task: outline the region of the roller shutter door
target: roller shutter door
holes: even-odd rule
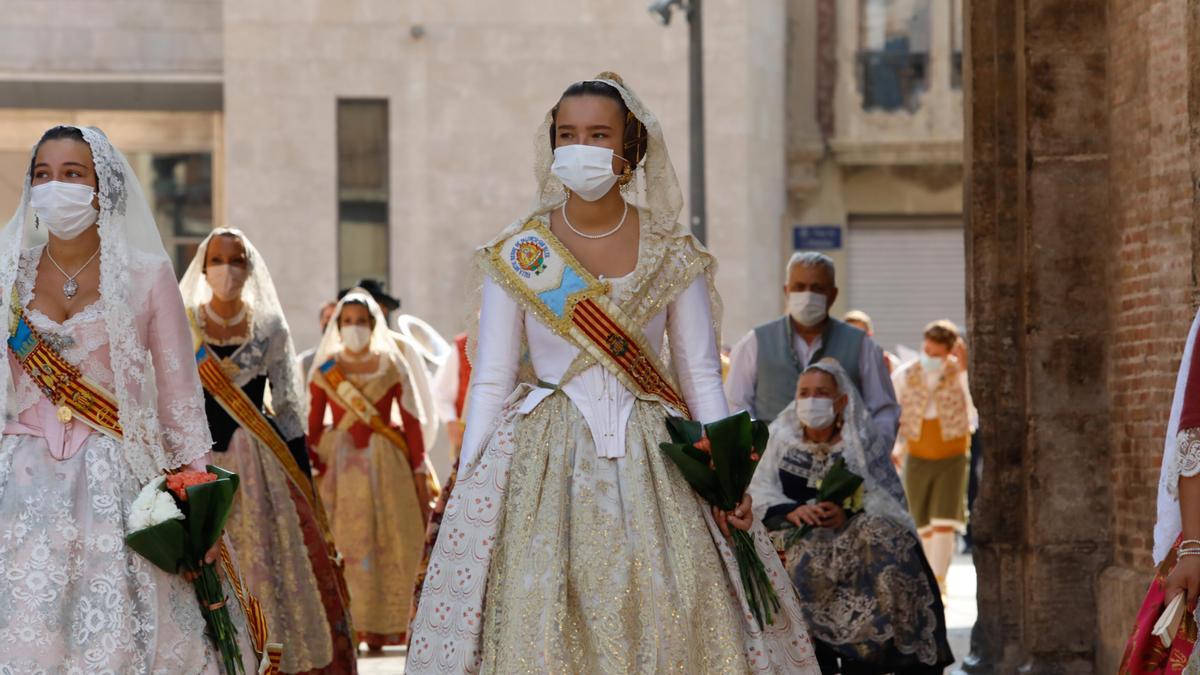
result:
[[[856,222],[852,219],[848,229],[848,273],[841,285],[848,301],[847,307],[867,312],[873,319],[877,342],[886,349],[895,351],[899,345],[919,350],[923,327],[932,320],[948,318],[965,331],[966,301],[964,234],[960,223],[938,219],[927,222]]]

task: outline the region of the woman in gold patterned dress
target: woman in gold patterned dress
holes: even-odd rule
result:
[[[301,397],[295,373],[295,357],[289,330],[264,259],[239,229],[218,228],[204,240],[179,285],[192,326],[216,463],[240,475],[241,483],[227,526],[249,584],[264,608],[273,642],[283,643],[283,672],[355,673],[356,643],[352,637],[344,585],[321,505],[314,492],[308,468]],[[271,406],[263,405],[269,387]]]
[[[689,414],[706,423],[727,416],[717,345],[720,305],[713,284],[714,260],[678,221],[682,199],[657,120],[614,74],[569,86],[535,137],[540,205],[480,250],[475,263],[484,275],[477,346],[458,481],[447,506],[413,625],[407,667],[410,673],[496,672],[647,673],[817,672],[791,585],[760,525],[753,525],[747,501],[733,515],[710,511],[658,446],[667,439],[666,414]],[[729,525],[752,530],[782,605],[772,624],[760,628],[751,616],[726,533]]]
[[[387,324],[377,304],[366,292],[356,288],[341,300],[318,350],[310,380],[309,441],[315,449],[315,463],[321,475],[320,492],[329,512],[332,529],[345,563],[345,576],[350,589],[352,614],[359,639],[375,652],[384,645],[405,643],[409,610],[416,572],[422,554],[425,516],[430,502],[421,425],[413,411],[413,386],[406,376],[408,365],[387,332]],[[393,403],[399,406],[400,427],[392,422]],[[325,428],[326,408],[332,412],[332,427]]]

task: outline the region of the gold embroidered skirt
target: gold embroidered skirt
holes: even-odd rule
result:
[[[333,634],[322,599],[321,586],[310,562],[302,524],[293,501],[288,478],[272,452],[243,430],[234,431],[226,452],[214,453],[214,463],[238,474],[240,484],[226,528],[236,550],[249,588],[261,604],[268,621],[270,641],[284,643],[282,670],[291,673],[307,671],[331,664],[335,655]]]
[[[424,526],[412,472],[405,454],[380,435],[372,435],[367,448],[356,448],[350,433],[331,429],[322,437],[320,453],[327,457],[328,470],[320,482],[320,492],[326,508],[335,542],[344,559],[344,572],[351,596],[350,603],[354,624],[360,638],[372,644],[399,644],[405,641],[416,573],[424,547]]]
[[[510,396],[479,456],[459,473],[434,547],[413,628],[406,666],[408,674],[511,673],[819,673],[796,595],[762,527],[753,530],[756,546],[783,606],[772,624],[761,631],[749,613],[733,553],[702,502],[657,446],[667,437],[662,406],[636,401],[627,427],[625,456],[614,460],[597,458],[593,435],[573,403],[561,392],[554,393],[525,416],[518,409],[531,388],[523,384]]]

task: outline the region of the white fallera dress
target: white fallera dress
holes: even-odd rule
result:
[[[129,469],[119,442],[76,421],[61,424],[55,409],[8,351],[15,392],[0,446],[0,660],[6,673],[219,673],[219,656],[207,635],[194,589],[181,576],[164,573],[124,544],[128,508],[142,487]],[[158,416],[166,443],[184,443],[207,434],[203,403],[196,377],[179,377],[183,369],[194,371],[190,337],[172,270],[166,264],[142,282],[153,284],[150,306],[141,309],[138,319],[154,358],[159,405]],[[99,301],[59,325],[37,310],[26,312],[33,327],[88,377],[111,389],[114,379],[109,363],[109,345]],[[23,307],[32,299],[40,247],[22,253],[17,289]],[[251,645],[243,639],[242,654],[248,673],[257,670]],[[244,637],[244,618],[236,602],[229,602],[230,612]]]
[[[527,312],[490,277],[483,285],[479,352],[475,360],[461,473],[446,510],[427,575],[407,660],[408,672],[738,673],[749,672],[818,672],[792,588],[764,531],[756,527],[760,553],[784,606],[766,632],[758,630],[745,602],[733,554],[702,502],[658,445],[668,440],[663,405],[638,398],[600,364],[566,377],[580,350]],[[643,325],[650,348],[659,354],[669,336],[671,362],[681,393],[695,418],[707,422],[727,416],[706,277],[702,274],[670,296],[650,298],[635,273],[612,281],[610,296],[622,307],[638,293],[649,318]],[[539,387],[517,383],[524,343]]]

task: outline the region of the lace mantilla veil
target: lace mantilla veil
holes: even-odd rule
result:
[[[824,371],[836,379],[839,391],[847,395],[848,403],[843,413],[842,443],[847,469],[863,478],[866,487],[863,506],[866,512],[883,516],[906,525],[916,531],[908,510],[904,490],[890,458],[891,450],[875,430],[868,411],[857,389],[841,365],[832,359],[825,359],[809,367]],[[786,452],[805,443],[793,401],[780,414],[771,426],[771,436],[763,463],[773,460],[776,465]],[[779,467],[760,466],[758,470],[775,470]]]
[[[249,311],[252,324],[250,338],[272,335],[281,331],[289,336],[282,341],[282,357],[277,360],[287,370],[277,379],[281,382],[293,382],[281,392],[272,381],[270,394],[275,408],[303,412],[304,406],[295,375],[295,353],[288,325],[268,268],[262,256],[246,235],[240,229],[220,227],[213,230],[201,243],[179,284],[186,308],[199,314],[204,311],[200,308],[212,299],[212,291],[205,277],[204,264],[209,243],[217,236],[235,236],[243,243],[247,259],[247,275],[241,298]],[[301,433],[302,429],[286,430]]]
[[[424,419],[426,413],[421,405],[409,361],[403,354],[390,330],[385,316],[381,308],[366,290],[359,288],[353,288],[339,301],[315,354],[312,367],[308,374],[308,381],[314,381],[322,365],[342,351],[343,345],[338,328],[338,320],[346,303],[353,300],[365,303],[374,319],[374,325],[369,343],[371,352],[379,354],[383,360],[391,361],[405,379],[401,398],[403,406],[419,420]]]
[[[155,363],[148,346],[149,337],[138,334],[138,312],[150,306],[151,292],[164,292],[157,280],[170,279],[169,292],[175,292],[173,270],[148,204],[130,164],[100,129],[92,127],[78,127],[91,150],[98,181],[100,253],[100,301],[108,338],[120,422],[123,430],[123,452],[130,468],[140,482],[146,482],[168,470],[196,461],[207,453],[212,442],[207,428],[167,429],[160,424],[155,368],[172,370],[181,366],[173,361],[190,355],[164,355],[171,363]],[[19,205],[0,236],[0,316],[10,317],[22,245],[34,225],[34,214],[30,204],[31,173],[27,170]],[[171,415],[190,418],[190,407],[197,407],[199,420],[203,421],[203,400],[197,377],[192,377],[185,400],[172,401]],[[8,358],[0,359],[0,377],[4,382],[0,403],[7,412],[13,398],[13,376]],[[156,320],[183,321],[183,317],[148,317],[151,331]]]
[[[679,220],[683,205],[683,195],[666,146],[662,128],[657,118],[616,73],[604,72],[589,81],[607,84],[617,90],[629,111],[646,129],[647,140],[645,156],[637,164],[632,181],[622,189],[626,200],[639,208],[641,216],[640,255],[632,288],[643,288],[644,275],[656,272],[654,263],[663,259],[663,250],[678,245],[678,239],[693,248],[703,262],[710,298],[714,332],[719,344],[722,304],[715,285],[716,260]],[[553,153],[550,143],[550,134],[553,118],[551,109],[545,116],[534,137],[534,175],[538,187],[532,210],[511,223],[485,245],[477,250],[468,274],[468,286],[472,294],[466,318],[469,340],[468,356],[473,360],[479,329],[479,313],[482,283],[486,270],[487,249],[504,241],[523,229],[531,219],[545,216],[566,202],[567,192],[562,182],[551,172]],[[683,287],[675,287],[674,293],[682,291]],[[522,379],[529,379],[529,373],[525,372]]]

